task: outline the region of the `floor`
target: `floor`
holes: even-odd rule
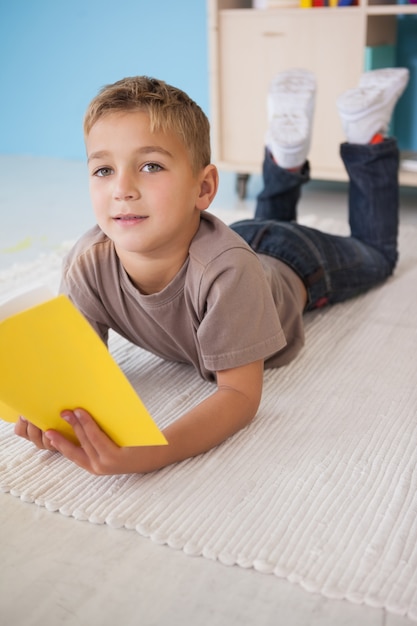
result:
[[[77,521],[24,502],[8,494],[0,493],[0,622],[17,626],[42,626],[99,624],[105,626],[124,625],[161,626],[189,624],[196,626],[277,626],[405,626],[412,623],[404,617],[388,614],[384,610],[325,598],[273,576],[189,556],[141,537],[134,531],[118,530]],[[62,242],[74,239],[93,223],[89,203],[85,166],[81,163],[26,157],[0,157],[0,211],[3,227],[0,232],[0,278],[14,264],[29,263],[40,255],[59,248]],[[314,182],[304,191],[300,214],[346,219],[345,185]],[[234,175],[222,172],[222,184],[213,210],[231,220],[252,214],[256,194],[260,189],[259,177],[250,178],[247,201],[236,199]],[[401,221],[417,225],[417,187],[401,190]]]

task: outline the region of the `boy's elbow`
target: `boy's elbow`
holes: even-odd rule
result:
[[[254,419],[258,412],[261,400],[261,392],[258,394],[249,395],[241,392],[240,400],[242,403],[240,411],[241,417],[242,428],[244,428],[250,424]]]
[[[235,415],[234,419],[237,420],[239,428],[243,428],[249,424],[255,417],[258,411],[261,402],[263,383],[263,361],[258,361],[236,369],[220,372],[218,372],[218,391],[223,394],[226,402],[225,406],[228,405],[229,415]]]

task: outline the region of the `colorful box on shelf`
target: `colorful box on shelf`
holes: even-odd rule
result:
[[[299,6],[302,8],[308,8],[329,7],[355,6],[358,4],[357,0],[300,0]]]
[[[305,8],[332,7],[351,6],[358,6],[358,0],[252,0],[252,7],[255,9],[269,9],[298,7]],[[404,1],[417,2],[417,0],[402,0]]]

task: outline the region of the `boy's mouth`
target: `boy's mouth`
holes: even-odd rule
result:
[[[146,216],[127,214],[129,215],[118,215],[113,218],[116,221],[123,223],[132,223],[140,221],[146,219]]]

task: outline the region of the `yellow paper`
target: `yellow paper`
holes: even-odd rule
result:
[[[50,429],[58,430],[70,439],[75,439],[72,429],[60,416],[61,410],[82,407],[90,413],[102,429],[118,446],[166,445],[167,441],[149,414],[139,397],[94,330],[66,296],[61,295],[11,315],[0,321],[0,419],[15,422],[20,414],[44,431]]]

